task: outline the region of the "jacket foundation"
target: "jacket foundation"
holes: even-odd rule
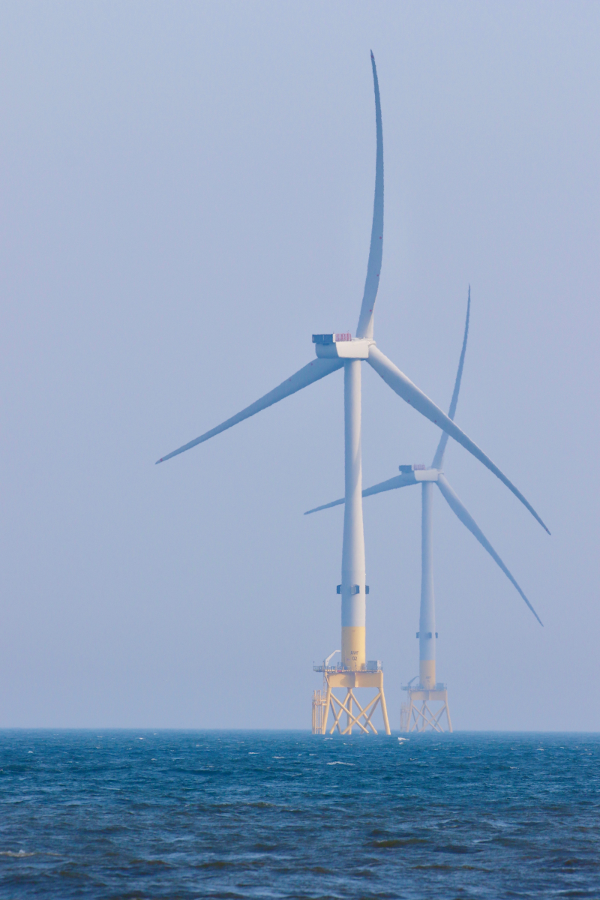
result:
[[[381,668],[365,669],[361,671],[324,666],[314,666],[315,671],[323,672],[323,689],[313,692],[312,734],[331,734],[337,730],[339,734],[348,735],[353,734],[353,729],[364,734],[378,733],[371,718],[380,705],[386,735],[391,735],[385,699],[383,681],[383,672]],[[363,706],[355,693],[359,689],[370,689],[376,693],[366,702],[361,698]],[[335,690],[341,690],[340,696],[336,695]],[[374,667],[379,662],[367,664]]]

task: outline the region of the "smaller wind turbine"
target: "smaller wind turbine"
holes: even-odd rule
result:
[[[449,434],[443,432],[430,468],[420,465],[403,465],[399,467],[401,474],[364,490],[363,497],[421,483],[422,492],[422,575],[419,632],[418,631],[420,657],[419,684],[413,688],[412,684],[416,678],[404,688],[409,692],[410,705],[406,710],[402,730],[425,730],[429,727],[441,732],[440,719],[445,711],[449,729],[452,730],[448,707],[446,685],[436,683],[436,653],[435,606],[433,582],[433,549],[432,516],[433,484],[437,484],[440,491],[454,513],[487,551],[514,586],[539,623],[543,624],[532,605],[511,573],[446,480],[442,467]],[[467,311],[463,343],[448,418],[454,420],[462,378],[468,335],[471,299],[469,286]],[[308,511],[305,515],[345,503],[344,499],[340,499]],[[428,701],[441,701],[444,705],[434,714],[427,705]],[[417,705],[418,701],[422,703],[421,709]]]

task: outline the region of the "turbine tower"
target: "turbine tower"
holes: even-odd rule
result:
[[[433,484],[437,485],[453,512],[487,551],[514,586],[540,624],[542,623],[532,605],[513,576],[459,499],[446,479],[442,467],[448,436],[443,432],[430,468],[423,465],[401,465],[399,475],[364,490],[363,497],[417,484],[421,484],[422,500],[422,518],[421,523],[422,545],[421,594],[419,624],[419,675],[403,688],[408,692],[408,704],[403,704],[401,716],[401,731],[443,730],[441,725],[445,713],[448,730],[452,731],[446,685],[436,681],[436,643],[438,636],[435,623],[435,605],[433,579]],[[464,337],[448,418],[454,421],[461,383],[468,337],[471,301],[469,286]],[[306,515],[345,503],[343,498],[308,511]],[[430,709],[429,703],[442,704]],[[418,684],[413,686],[418,676]]]
[[[339,369],[344,368],[345,457],[345,505],[341,583],[337,591],[341,594],[342,620],[342,661],[334,673],[324,673],[330,684],[327,710],[322,723],[322,733],[326,731],[329,706],[337,703],[333,728],[340,727],[340,716],[346,712],[346,733],[351,733],[354,724],[363,731],[374,730],[371,717],[377,703],[381,701],[385,727],[389,731],[383,691],[383,673],[379,664],[369,670],[366,659],[366,587],[362,500],[361,428],[361,361],[366,361],[399,396],[461,444],[507,485],[545,528],[539,516],[519,491],[471,439],[464,433],[378,349],[373,338],[373,316],[381,269],[383,238],[383,148],[381,109],[375,60],[371,52],[376,112],[376,169],[374,207],[368,268],[356,336],[353,340],[350,334],[317,334],[312,337],[317,357],[261,398],[219,425],[156,461],[162,463],[214,437],[224,431]],[[363,710],[353,693],[353,687],[374,686],[379,693]],[[333,687],[345,688],[347,700],[341,703],[332,692]],[[354,711],[355,702],[359,712]]]

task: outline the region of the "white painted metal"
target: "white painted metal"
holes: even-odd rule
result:
[[[425,481],[422,485],[422,569],[419,632],[420,674],[422,686],[431,690],[435,688],[435,677],[432,684],[425,683],[427,677],[425,667],[421,664],[426,661],[434,661],[433,671],[435,672],[436,644],[435,623],[435,609],[433,575],[433,513],[432,509],[433,485]]]
[[[374,345],[370,346],[368,362],[389,386],[403,399],[423,415],[446,432],[465,448],[499,478],[526,507],[547,532],[550,533],[548,529],[540,517],[523,495],[480,448],[414,384]]]
[[[370,341],[356,339],[350,341],[334,342],[330,344],[316,344],[316,353],[319,358],[328,359],[367,359],[369,355],[369,351]]]
[[[481,450],[453,422],[376,347],[373,340],[373,311],[378,288],[382,257],[383,233],[383,152],[381,110],[378,81],[374,57],[371,53],[375,95],[377,144],[374,210],[367,276],[357,331],[357,340],[336,342],[329,345],[316,345],[317,356],[321,354],[326,346],[332,347],[330,351],[337,358],[313,361],[263,397],[223,423],[158,460],[161,463],[205,441],[341,367],[340,353],[350,354],[344,358],[363,358],[366,351],[363,340],[368,344],[368,362],[398,395],[468,450],[498,477],[521,501],[547,531],[545,524],[522,494]],[[342,345],[348,350],[341,350]]]
[[[468,293],[468,298],[466,320],[463,341],[455,383],[448,414],[449,419],[454,420],[459,394],[464,366],[469,328],[471,301],[469,284]],[[449,435],[445,431],[441,436],[432,464],[432,469],[441,469],[443,463],[443,459]]]
[[[443,496],[457,516],[488,552],[509,579],[538,620],[542,624],[534,608],[510,572],[447,482],[441,469],[448,435],[443,433],[434,457],[434,465],[427,470],[413,466],[411,472],[403,472],[399,475],[363,490],[363,497],[416,484],[422,482],[422,585],[420,615],[420,662],[435,660],[435,615],[433,585],[432,550],[432,483],[436,482]],[[453,419],[456,411],[464,364],[469,326],[471,301],[469,288],[467,312],[463,342],[448,418]],[[345,498],[308,510],[307,514],[343,504]],[[433,656],[426,656],[431,648]],[[433,638],[422,637],[431,633]],[[425,642],[434,641],[433,645]],[[424,625],[424,621],[431,624]]]
[[[436,482],[438,478],[438,469],[431,469],[419,470],[415,470],[413,474],[416,482]]]
[[[340,653],[342,651],[338,650],[334,650],[324,661],[324,668],[328,667],[330,661],[336,653]]]
[[[364,490],[362,494],[363,498],[377,493],[385,492],[389,490],[416,484],[414,473],[406,473],[394,477],[369,488]],[[334,501],[314,508],[304,513],[306,515],[342,504],[346,501],[343,497]]]
[[[344,362],[337,360],[323,360],[315,359],[267,394],[221,424],[158,460],[157,464],[163,462],[200,444],[290,395],[317,381],[342,367]]]
[[[362,495],[361,424],[361,363],[357,360],[344,362],[345,459],[345,506],[343,540],[341,584],[342,610],[342,627],[365,627],[366,619],[365,587],[366,583]],[[353,591],[356,585],[359,589],[358,593]]]
[[[440,473],[437,484],[442,494],[455,514],[487,551],[514,586],[538,621],[543,625],[537,613],[513,576],[475,522],[453,490],[442,473]]]
[[[383,237],[384,189],[383,155],[382,120],[378,79],[374,57],[371,51],[371,56],[374,84],[376,112],[376,174],[372,228],[367,274],[360,315],[356,333],[356,337],[371,339],[373,335],[375,301],[378,291],[382,260]]]

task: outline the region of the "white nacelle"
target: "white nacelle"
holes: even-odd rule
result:
[[[414,477],[417,482],[437,482],[439,473],[438,469],[426,469],[422,470],[414,470],[413,473]]]
[[[313,335],[317,357],[327,359],[335,359],[339,358],[348,359],[367,359],[369,354],[369,345],[375,342],[365,339],[349,339],[350,335]]]

